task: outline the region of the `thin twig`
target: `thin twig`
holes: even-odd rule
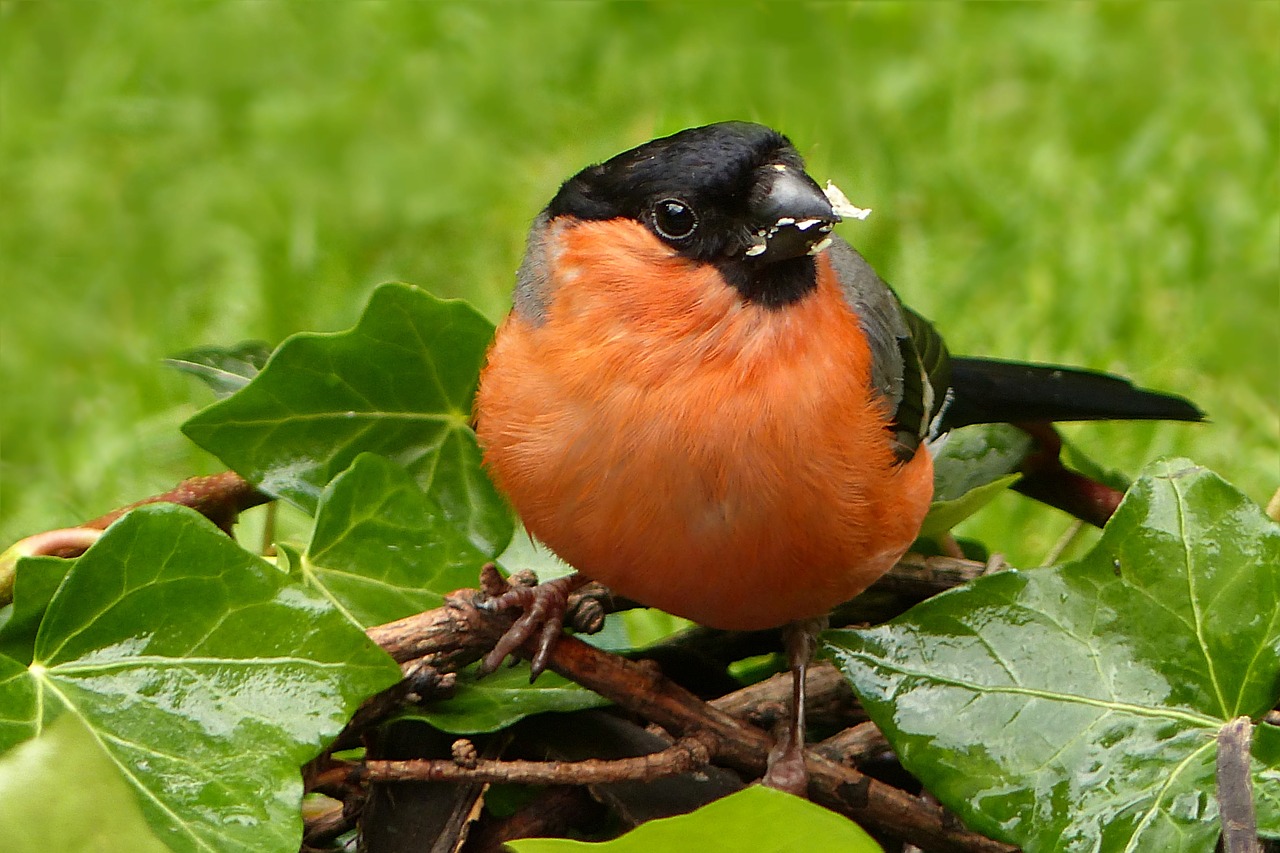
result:
[[[911,596],[915,601],[922,601],[945,590],[964,584],[984,575],[988,570],[987,564],[981,562],[944,556],[931,556],[909,553],[902,557],[894,567],[867,590],[868,593],[880,592],[892,592]],[[837,614],[848,608],[858,608],[860,596],[835,609]]]
[[[364,762],[354,770],[361,782],[460,781],[546,785],[590,785],[624,781],[647,781],[694,771],[706,766],[710,759],[709,747],[698,735],[681,739],[661,752],[636,757],[610,760],[591,759],[571,762],[511,760],[507,761],[457,758],[453,760],[372,760]]]
[[[1078,518],[1072,520],[1067,528],[1051,548],[1042,561],[1042,565],[1047,566],[1055,565],[1067,550],[1078,538],[1084,528],[1085,522]]]

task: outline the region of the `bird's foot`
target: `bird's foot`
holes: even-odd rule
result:
[[[564,627],[570,594],[589,581],[577,573],[535,585],[518,583],[510,585],[498,578],[495,569],[492,577],[482,575],[482,586],[490,596],[479,605],[492,612],[519,610],[523,613],[498,641],[481,663],[479,673],[485,675],[495,671],[507,657],[517,652],[528,641],[532,640],[531,681],[545,670],[552,650]]]
[[[803,746],[796,743],[794,738],[789,733],[770,751],[766,773],[761,781],[763,785],[803,798],[808,796],[809,776]]]

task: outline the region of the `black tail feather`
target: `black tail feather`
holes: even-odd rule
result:
[[[1110,374],[1077,368],[955,356],[951,361],[951,382],[954,398],[944,417],[944,426],[950,428],[977,423],[1103,420],[1161,420],[1202,421],[1205,414],[1186,398],[1137,387],[1126,379]]]

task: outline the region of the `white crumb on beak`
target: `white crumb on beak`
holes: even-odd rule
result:
[[[819,223],[821,220],[813,218],[802,220],[794,223],[796,228],[799,230],[804,231],[808,230]]]
[[[825,195],[832,206],[834,212],[843,218],[850,218],[864,221],[873,211],[868,208],[859,208],[852,204],[844,193],[833,183],[833,182],[828,181],[824,190]]]
[[[832,242],[832,236],[827,236],[813,245],[808,251],[809,256],[816,256],[830,246]]]
[[[746,249],[744,253],[746,256],[751,257],[759,255],[766,251],[767,247],[767,243],[756,243]]]

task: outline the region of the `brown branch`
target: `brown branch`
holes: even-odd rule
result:
[[[892,749],[879,728],[870,720],[843,730],[837,734],[817,744],[814,748],[825,757],[840,764],[855,766]]]
[[[146,498],[114,510],[80,526],[95,529],[104,529],[125,513],[140,506],[157,503],[171,503],[188,507],[200,513],[229,534],[238,515],[245,510],[269,502],[272,498],[235,473],[228,471],[216,475],[188,478],[168,492]]]
[[[18,562],[23,558],[48,556],[59,557],[75,557],[85,552],[102,535],[102,531],[83,528],[67,528],[43,532],[24,538],[0,553],[0,608],[10,604],[13,600]]]
[[[990,572],[991,568],[988,564],[971,560],[938,555],[933,556],[914,553],[904,555],[892,569],[873,584],[866,592],[892,592],[911,597],[917,603],[944,591],[969,582]],[[836,609],[837,614],[847,610],[856,610],[860,598],[868,593],[864,593]]]
[[[441,671],[456,670],[482,657],[503,636],[518,614],[508,611],[494,613],[478,607],[483,601],[505,590],[505,583],[492,564],[488,564],[480,571],[483,590],[461,589],[448,594],[442,607],[367,629],[369,637],[399,663],[423,657]],[[578,628],[598,628],[605,612],[612,612],[612,607],[631,606],[625,602],[610,602],[610,596],[599,584],[591,583],[570,595],[567,612]]]
[[[109,525],[133,508],[156,503],[170,503],[189,507],[204,515],[229,534],[239,513],[273,499],[233,472],[225,472],[217,475],[188,478],[171,490],[124,506],[75,527],[46,531],[24,538],[6,550],[6,556],[54,556],[68,558],[78,557],[86,551]]]
[[[647,755],[611,760],[591,759],[571,762],[511,760],[507,761],[478,759],[467,755],[465,750],[455,750],[454,760],[371,760],[363,762],[355,771],[362,782],[441,781],[461,781],[547,785],[590,785],[624,781],[645,781],[695,771],[706,766],[710,759],[709,748],[702,738],[696,735],[681,739],[665,750]]]
[[[1242,716],[1229,721],[1220,731],[1217,738],[1217,797],[1223,829],[1222,836],[1224,853],[1260,853],[1261,848],[1258,841],[1255,807],[1252,794],[1250,756],[1253,727],[1250,717]]]
[[[490,613],[477,607],[484,593],[474,589],[460,589],[446,596],[444,606],[368,629],[369,637],[399,662],[426,656],[441,670],[457,669],[477,659],[497,641],[515,619],[511,613]],[[973,561],[908,554],[868,592],[885,591],[905,594],[918,601],[984,574],[986,565]],[[633,605],[623,600],[613,600],[594,583],[570,596],[569,613],[579,609],[579,601],[592,600],[608,612]],[[731,633],[695,628],[684,634],[697,642],[716,636],[725,637],[730,644],[734,642]],[[837,610],[842,613],[856,606],[857,598]],[[485,577],[491,577],[486,566]]]
[[[368,636],[395,660],[400,663],[423,657],[442,670],[458,669],[482,656],[514,621],[510,614],[485,612],[478,607],[481,593],[473,589],[461,589],[447,595],[441,607],[367,629]]]
[[[304,788],[306,792],[323,794],[333,799],[345,801],[357,796],[363,796],[363,791],[352,780],[352,767],[351,762],[335,759],[327,752],[303,767]]]

